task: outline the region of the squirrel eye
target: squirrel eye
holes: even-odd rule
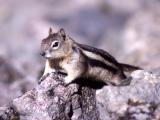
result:
[[[59,42],[58,41],[54,41],[52,44],[52,46],[55,50],[56,49],[59,47]]]

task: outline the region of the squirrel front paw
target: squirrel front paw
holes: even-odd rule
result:
[[[72,77],[66,76],[64,79],[65,84],[69,84],[75,79],[70,78]]]

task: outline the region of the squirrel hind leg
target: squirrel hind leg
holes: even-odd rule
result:
[[[130,75],[129,77],[128,77],[124,79],[122,79],[122,82],[120,86],[125,86],[130,85],[132,78]]]
[[[129,85],[132,79],[132,77],[127,77],[122,73],[117,75],[111,80],[111,83],[116,86],[125,86]]]
[[[133,77],[128,77],[124,79],[121,79],[119,83],[115,85],[118,86],[126,86],[130,85],[132,78]]]

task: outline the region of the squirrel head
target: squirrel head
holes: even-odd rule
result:
[[[69,55],[69,54],[71,51],[71,44],[72,42],[66,34],[64,29],[62,27],[57,33],[53,33],[52,31],[52,28],[49,29],[49,34],[47,38],[43,39],[41,43],[41,55],[47,59],[51,59],[51,60],[64,58]]]

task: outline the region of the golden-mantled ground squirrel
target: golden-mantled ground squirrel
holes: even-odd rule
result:
[[[84,78],[91,78],[95,80],[101,81],[107,84],[120,85],[125,85],[129,84],[129,80],[124,73],[125,72],[130,72],[141,68],[125,64],[120,63],[113,57],[110,54],[103,50],[92,47],[91,47],[87,45],[80,44],[76,42],[70,37],[66,34],[63,28],[60,29],[57,33],[53,33],[51,28],[50,28],[48,37],[42,40],[41,47],[42,52],[41,55],[46,58],[46,62],[45,69],[43,76],[44,76],[48,73],[60,71],[66,73],[67,75],[64,79],[66,84],[70,83],[76,79],[81,77]]]

